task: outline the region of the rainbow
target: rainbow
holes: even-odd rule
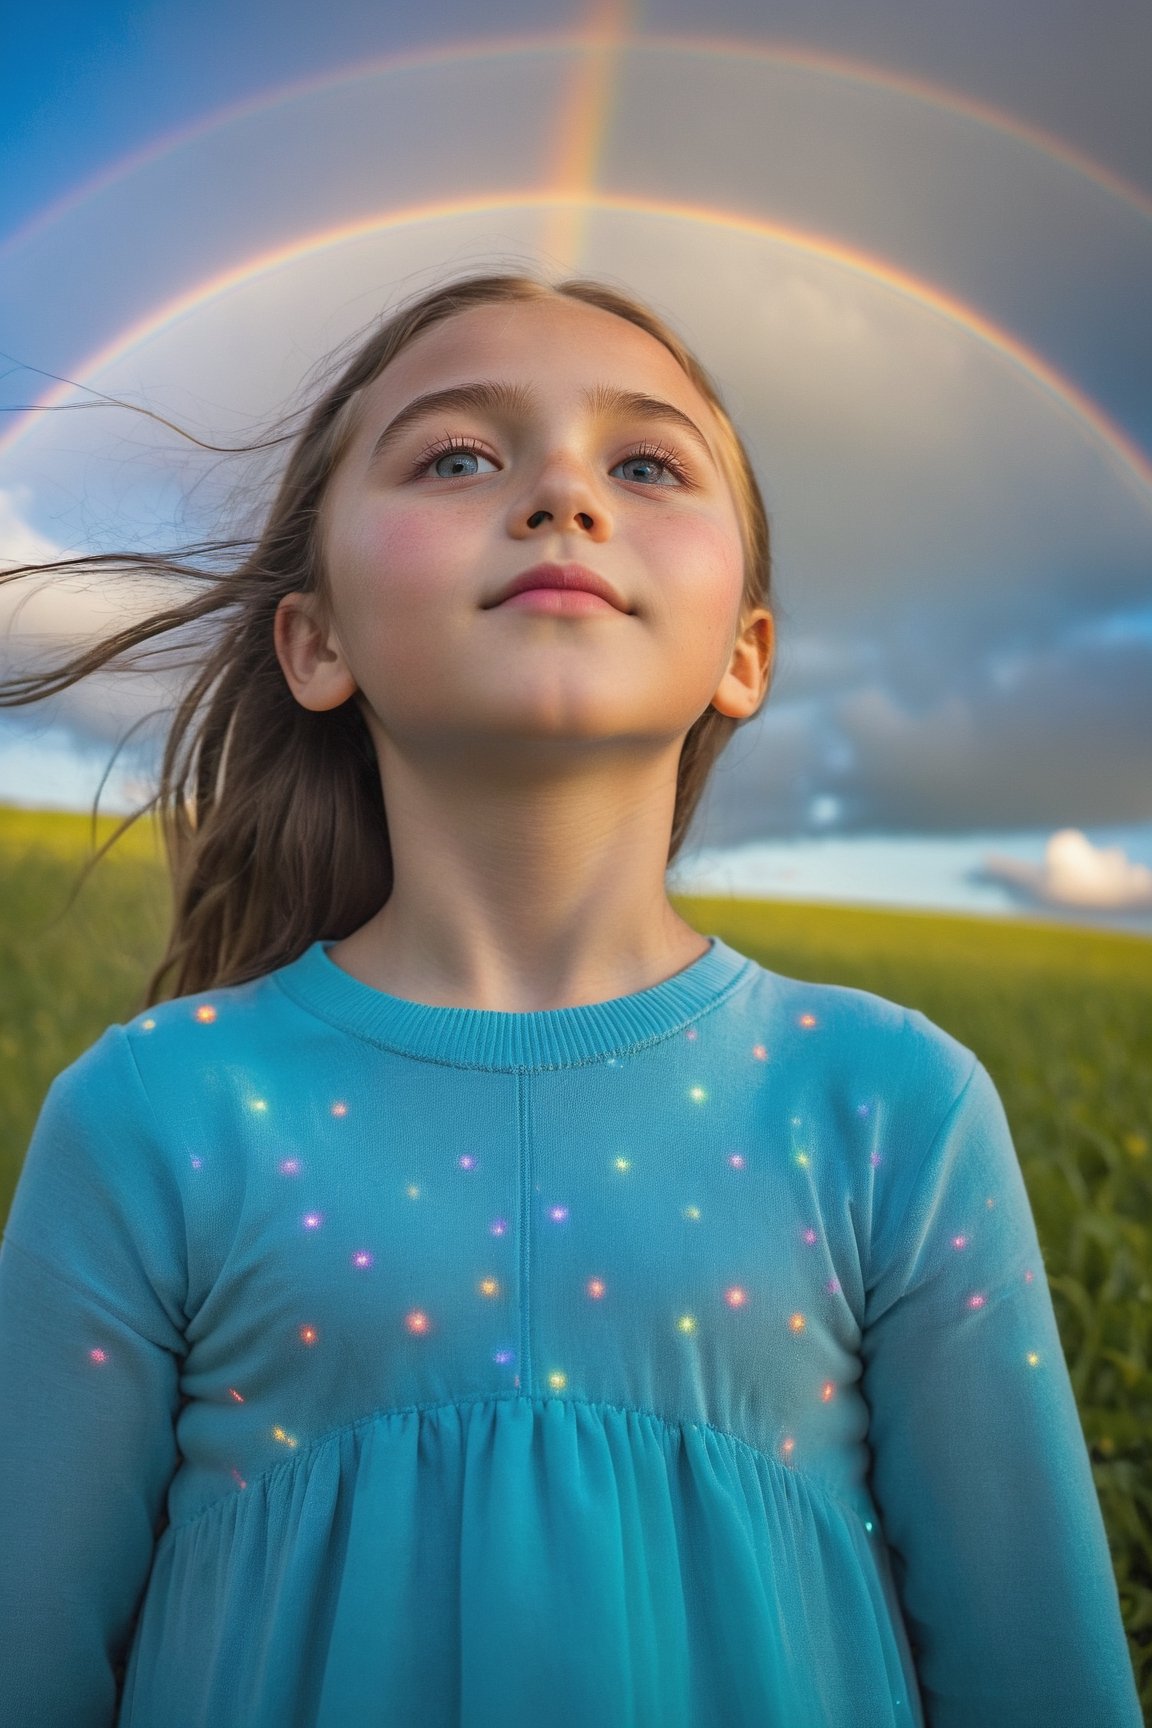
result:
[[[141,343],[222,296],[305,257],[339,245],[417,223],[537,207],[570,220],[583,221],[595,210],[662,218],[717,228],[771,241],[879,284],[955,325],[1020,371],[1028,381],[1094,437],[1130,480],[1135,480],[1145,503],[1152,506],[1152,464],[1142,450],[1101,407],[1034,350],[963,301],[877,257],[814,233],[711,207],[600,194],[590,201],[585,191],[558,191],[427,203],[316,232],[249,259],[198,284],[151,312],[82,362],[80,377],[99,373]],[[60,405],[73,392],[73,382],[56,385],[0,442],[0,451],[10,450],[30,430],[40,412]],[[570,172],[578,166],[569,158]]]
[[[314,94],[392,73],[467,60],[476,62],[510,56],[648,49],[687,56],[765,63],[904,97],[998,133],[1081,176],[1146,219],[1152,220],[1152,198],[1142,189],[1053,134],[968,95],[926,79],[887,71],[870,63],[780,44],[697,36],[646,34],[629,39],[620,21],[609,17],[586,32],[568,35],[507,37],[398,53],[287,83],[224,107],[184,127],[163,134],[94,175],[44,207],[0,242],[0,258],[17,250],[79,206],[166,155],[189,146],[213,131]]]

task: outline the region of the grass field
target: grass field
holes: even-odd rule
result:
[[[1110,1539],[1130,1648],[1148,1719],[1152,1716],[1152,940],[1054,925],[801,904],[676,897],[677,908],[693,926],[788,976],[857,986],[919,1009],[971,1048],[985,1062],[1004,1100],[1033,1208],[1063,1343]],[[64,911],[82,865],[92,850],[89,816],[0,809],[0,1215],[5,1216],[32,1127],[50,1080],[113,1023],[139,1011],[144,980],[162,952],[170,904],[162,860],[150,828],[137,824],[94,871],[72,908]],[[118,824],[104,817],[96,830],[99,845]]]

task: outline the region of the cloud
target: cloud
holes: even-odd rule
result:
[[[23,513],[30,500],[29,488],[20,487],[13,489],[0,488],[0,571],[26,563],[49,561],[64,555],[56,544],[29,524]]]
[[[922,661],[903,658],[896,644],[877,654],[876,675],[810,687],[799,700],[770,698],[759,715],[736,733],[718,763],[693,827],[692,845],[729,846],[763,838],[822,833],[959,833],[995,828],[1052,828],[1054,821],[1099,826],[1146,821],[1152,804],[1152,640],[1100,638],[992,658],[950,655],[945,647],[925,637]]]
[[[884,683],[857,689],[830,704],[830,714],[855,751],[854,790],[878,825],[930,829],[1051,826],[1053,815],[1095,826],[1144,820],[1152,806],[1152,758],[1145,742],[1152,734],[1152,642],[1121,638],[1017,653],[1008,678],[1002,665],[965,660],[949,665],[934,697],[908,692],[899,667],[892,666]]]
[[[55,571],[5,579],[3,574],[24,563],[44,563],[72,555],[26,521],[30,498],[26,489],[0,489],[0,680],[53,670],[86,647],[188,594],[180,585],[129,570],[121,581],[104,574]],[[132,670],[123,665],[117,670],[89,674],[60,692],[31,704],[0,710],[0,725],[9,735],[69,737],[80,755],[122,737],[133,724],[176,695],[171,672]]]
[[[1096,848],[1079,829],[1061,829],[1047,841],[1043,865],[1036,865],[1017,859],[990,854],[983,861],[981,875],[999,881],[1039,903],[1059,907],[1152,910],[1152,869],[1130,860],[1120,847]]]

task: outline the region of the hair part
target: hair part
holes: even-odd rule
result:
[[[274,620],[281,598],[294,591],[314,595],[317,622],[331,622],[331,599],[321,552],[321,508],[328,484],[348,446],[364,389],[424,330],[479,305],[566,297],[628,319],[664,345],[715,412],[719,454],[739,518],[744,568],[741,615],[772,604],[769,528],[763,500],[748,454],[709,373],[658,314],[627,294],[595,279],[571,278],[552,284],[527,273],[483,274],[448,281],[398,309],[365,338],[336,378],[315,400],[294,440],[258,539],[212,541],[171,554],[101,553],[16,567],[0,574],[0,581],[56,570],[138,571],[191,583],[201,591],[104,638],[58,668],[0,682],[0,706],[27,705],[64,689],[149,641],[219,615],[222,626],[201,657],[170,721],[156,794],[125,820],[86,867],[78,883],[128,827],[155,809],[160,821],[172,888],[172,920],[164,953],[147,982],[139,1010],[163,999],[254,979],[293,961],[317,939],[341,940],[368,921],[390,897],[393,881],[388,825],[374,743],[354,698],[320,713],[300,705],[287,683],[274,646]],[[681,750],[667,863],[678,855],[712,769],[734,731],[745,722],[708,707],[689,728]],[[236,447],[250,452],[284,440],[283,436]]]

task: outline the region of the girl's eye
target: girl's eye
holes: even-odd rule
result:
[[[450,471],[436,473],[436,478],[471,477],[479,470],[468,470],[463,464],[470,458],[478,456],[485,460],[494,461],[477,445],[465,438],[450,438],[441,440],[422,451],[409,476],[412,480],[419,477],[431,466],[448,457],[452,458]],[[661,446],[641,445],[614,467],[618,468],[635,462],[650,468],[661,468],[675,476],[678,482],[689,484],[690,478],[686,469],[674,451]]]
[[[620,463],[618,467],[638,462],[649,467],[661,467],[676,476],[678,482],[689,484],[689,474],[675,452],[663,447],[644,445],[634,451]]]
[[[491,461],[480,448],[464,438],[450,438],[441,440],[425,449],[421,454],[411,472],[409,478],[416,478],[423,474],[427,468],[444,457],[451,456],[453,460],[451,471],[437,474],[436,478],[468,477],[477,470],[469,471],[463,464],[468,457],[478,456]]]

